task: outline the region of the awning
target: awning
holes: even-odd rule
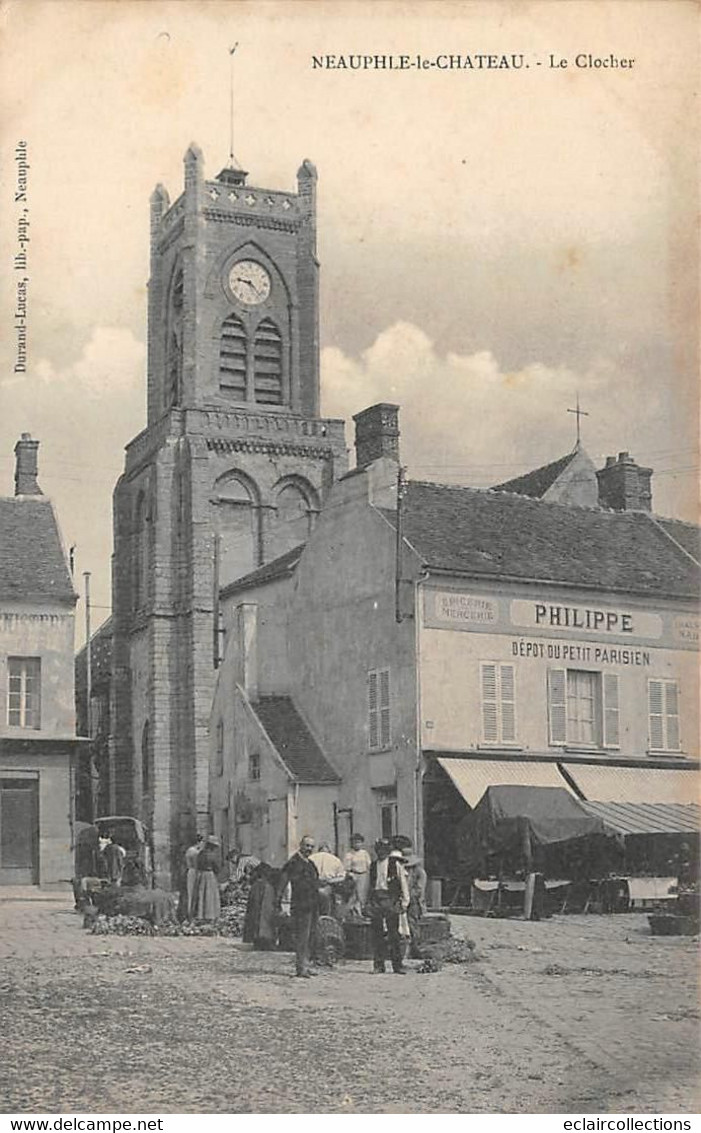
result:
[[[455,786],[470,807],[474,808],[489,786],[524,786],[565,788],[576,797],[575,793],[559,771],[556,762],[529,762],[478,760],[438,757],[437,761],[447,773]]]
[[[699,802],[701,781],[698,772],[690,770],[621,767],[564,763],[565,769],[586,801],[611,802],[681,804],[695,804]]]
[[[611,802],[582,802],[581,805],[591,814],[601,818],[608,827],[623,835],[650,834],[682,834],[697,835],[701,826],[701,807],[694,805]]]

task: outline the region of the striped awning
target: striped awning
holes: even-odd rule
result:
[[[556,763],[541,761],[504,761],[461,759],[445,757],[438,757],[437,761],[446,772],[459,792],[470,807],[475,807],[489,786],[520,786],[564,788],[577,797],[575,793],[559,771]]]
[[[656,768],[641,768],[578,764],[564,762],[563,766],[585,800],[599,802],[669,804],[698,804],[700,797],[701,780],[697,771]]]
[[[701,808],[695,805],[611,802],[582,802],[583,808],[593,815],[602,819],[608,827],[623,835],[652,834],[683,834],[698,835],[701,825]]]

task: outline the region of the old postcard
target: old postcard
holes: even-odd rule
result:
[[[1,174],[0,493],[0,946],[5,1033],[0,1104],[7,1113],[152,1115],[141,1128],[166,1128],[180,1114],[561,1114],[595,1130],[595,1114],[690,1115],[697,1106],[699,872],[698,537],[698,5],[688,0],[386,0],[151,0],[5,0],[0,5]]]

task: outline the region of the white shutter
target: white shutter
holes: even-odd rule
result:
[[[368,672],[368,742],[370,750],[379,747],[379,722],[378,699],[378,674],[374,671]]]
[[[674,751],[680,749],[679,703],[678,686],[675,681],[666,681],[664,685],[664,702],[666,733],[666,750]]]
[[[664,711],[663,684],[662,680],[651,679],[648,683],[649,746],[651,750],[664,750],[665,731],[664,726]]]
[[[391,738],[390,715],[390,674],[389,669],[379,671],[379,683],[380,737],[380,746],[384,748],[390,745]]]
[[[514,665],[504,663],[500,668],[501,739],[504,743],[515,742],[516,738]]]
[[[620,746],[619,707],[619,688],[618,675],[606,672],[603,676],[603,742],[605,747],[612,747],[616,748]]]
[[[496,743],[499,737],[498,730],[497,676],[497,667],[495,663],[481,663],[482,711],[483,739],[488,743]]]
[[[566,689],[566,669],[551,669],[548,673],[548,699],[550,744],[555,745],[565,745],[567,741],[567,712]]]

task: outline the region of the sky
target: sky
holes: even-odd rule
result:
[[[653,470],[653,505],[660,514],[697,519],[698,423],[696,145],[697,5],[689,0],[612,0],[361,2],[330,0],[272,3],[111,0],[5,0],[0,9],[2,127],[0,137],[0,494],[13,494],[14,444],[23,431],[39,440],[40,485],[56,504],[66,544],[76,546],[76,585],[91,571],[94,626],[110,613],[111,492],[123,466],[123,446],[145,425],[148,196],[161,181],[175,200],[183,188],[182,157],[191,141],[199,143],[210,179],[227,163],[229,148],[229,47],[236,43],[233,146],[253,185],[294,190],[296,170],[305,157],[317,165],[321,281],[322,413],[345,418],[380,399],[400,404],[401,456],[410,477],[487,487],[560,457],[575,444],[575,397],[583,407],[582,441],[597,465],[624,449]],[[313,66],[313,57],[354,55],[470,60],[474,67],[351,70]],[[27,277],[27,371],[17,373],[16,282]],[[29,219],[26,269],[14,269],[19,218]],[[521,56],[522,68],[478,68],[477,55]],[[27,146],[27,200],[16,201],[19,142]],[[589,58],[634,60],[628,68],[576,66]]]

